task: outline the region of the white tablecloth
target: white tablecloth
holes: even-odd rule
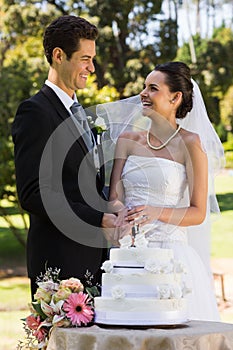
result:
[[[164,328],[132,329],[116,327],[99,327],[95,325],[91,327],[75,328],[57,328],[52,331],[47,350],[233,350],[233,324],[217,322],[189,321],[186,325],[175,328]]]

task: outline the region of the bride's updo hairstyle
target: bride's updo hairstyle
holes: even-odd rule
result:
[[[181,91],[183,95],[182,96],[182,102],[178,108],[176,114],[176,118],[182,119],[186,117],[187,113],[190,112],[193,106],[193,85],[191,81],[191,76],[189,67],[185,63],[181,62],[166,62],[168,63],[160,64],[156,65],[154,71],[160,71],[165,73],[165,82],[169,88],[170,92],[174,92]]]

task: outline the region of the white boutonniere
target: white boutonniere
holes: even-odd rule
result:
[[[104,119],[101,117],[97,117],[95,121],[93,119],[91,116],[87,116],[87,119],[91,129],[95,129],[96,130],[97,138],[97,144],[99,145],[101,142],[101,137],[102,135],[107,129]]]
[[[104,119],[101,117],[97,117],[95,121],[93,120],[91,116],[87,116],[87,119],[91,129],[95,129],[97,134],[100,135],[107,130],[107,129]]]

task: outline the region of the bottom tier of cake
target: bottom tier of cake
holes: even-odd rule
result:
[[[106,297],[95,297],[95,322],[99,324],[116,325],[174,325],[187,322],[187,300],[183,298],[181,299],[171,299],[157,300],[153,298],[128,298],[123,300],[121,299],[114,299]]]

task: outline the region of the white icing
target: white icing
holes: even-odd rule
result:
[[[97,323],[118,324],[126,325],[131,324],[172,324],[186,319],[186,312],[187,308],[185,296],[190,292],[190,288],[182,282],[182,278],[185,268],[179,261],[174,260],[172,249],[151,248],[143,247],[144,241],[143,234],[138,239],[139,247],[128,247],[129,242],[128,238],[123,239],[122,248],[112,248],[110,251],[110,259],[103,264],[102,268],[107,272],[102,275],[102,288],[101,297],[95,297],[95,318]]]
[[[133,247],[125,249],[114,248],[110,250],[110,259],[112,262],[114,266],[144,266],[146,260],[152,259],[156,258],[162,262],[166,262],[173,258],[173,251],[170,249],[150,248],[146,248]]]
[[[95,321],[98,323],[110,324],[135,325],[164,324],[175,324],[187,321],[186,308],[186,299],[181,299],[177,300],[173,299],[167,299],[159,300],[148,298],[129,298],[122,300],[114,300],[111,298],[96,297],[95,300],[95,308],[96,312]]]

